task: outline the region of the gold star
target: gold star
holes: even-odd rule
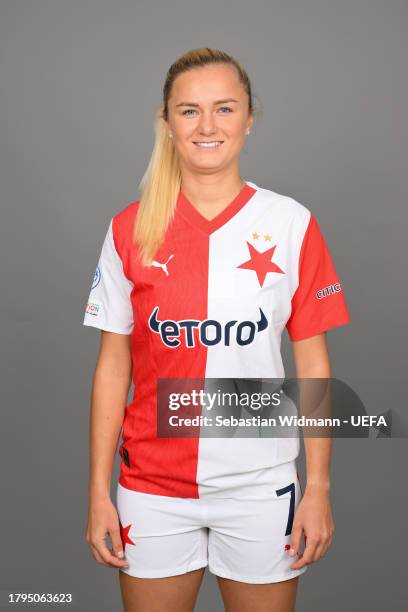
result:
[[[267,235],[264,235],[265,241],[271,241],[271,236],[269,234],[265,234]]]
[[[252,235],[253,239],[257,239],[255,240],[259,239],[259,234],[257,232],[253,232]]]

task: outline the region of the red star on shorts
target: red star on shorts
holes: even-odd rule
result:
[[[123,527],[119,520],[120,530],[120,535],[122,540],[123,548],[125,548],[126,543],[134,545],[136,544],[130,539],[128,534],[131,527],[131,524],[127,525],[129,526]]]
[[[284,274],[284,271],[271,260],[277,245],[274,246],[261,253],[262,252],[257,251],[255,247],[247,241],[251,259],[236,267],[245,269],[254,270],[256,274],[261,287],[262,287],[267,273],[272,272]]]

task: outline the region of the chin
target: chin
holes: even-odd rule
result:
[[[224,165],[221,160],[215,161],[210,161],[210,160],[206,163],[192,163],[191,166],[199,170],[202,169],[218,169],[224,166]]]

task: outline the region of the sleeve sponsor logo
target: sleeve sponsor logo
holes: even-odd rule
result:
[[[318,290],[317,289],[316,295],[315,293],[317,299],[322,299],[339,292],[343,289],[341,289],[341,285],[340,283],[336,283],[327,286]]]
[[[95,272],[94,278],[92,283],[91,290],[95,288],[99,283],[101,278],[101,273],[99,265],[98,265]]]
[[[96,317],[100,315],[102,308],[102,304],[100,301],[96,300],[89,300],[86,307],[86,314],[91,315]]]

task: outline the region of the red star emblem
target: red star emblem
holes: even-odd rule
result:
[[[262,252],[257,251],[255,247],[247,241],[250,254],[250,259],[236,267],[245,269],[254,270],[256,274],[261,287],[262,287],[267,273],[272,272],[284,274],[284,271],[271,260],[277,245],[274,246],[261,253]]]
[[[125,548],[126,543],[134,545],[136,544],[130,539],[128,534],[131,527],[131,524],[127,525],[129,526],[123,527],[119,520],[120,528],[120,535],[122,540],[123,548]]]

